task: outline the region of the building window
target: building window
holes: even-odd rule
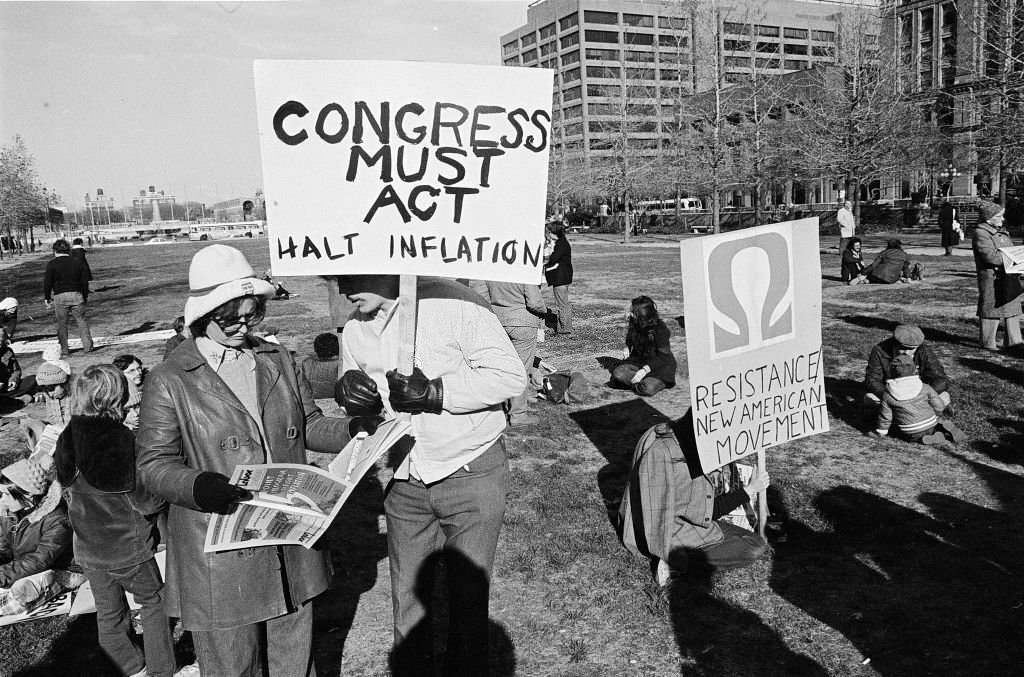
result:
[[[563,93],[563,100],[567,102],[581,98],[581,87],[577,85],[577,86],[566,89]]]
[[[515,40],[511,42],[503,45],[503,56],[508,56],[518,51],[518,42],[519,41]]]
[[[655,70],[652,68],[626,68],[626,78],[630,79],[655,80]]]
[[[600,121],[595,121],[593,120],[588,122],[588,130],[591,132],[601,133],[602,132],[608,131],[606,127],[608,123]]]
[[[655,62],[656,56],[654,52],[650,52],[635,50],[627,50],[625,53],[625,61],[649,63]]]
[[[541,28],[539,32],[540,38],[542,40],[552,37],[556,34],[556,25],[554,22]]]
[[[619,43],[618,35],[619,36],[618,32],[614,31],[586,30],[585,33],[585,39],[589,42],[612,43]]]
[[[552,111],[552,121],[557,122],[561,120],[562,115],[560,110],[555,106]]]
[[[658,36],[658,43],[659,47],[665,48],[684,49],[688,47],[689,40],[687,36],[668,34],[662,34]]]
[[[732,22],[723,22],[723,30],[727,33],[744,35],[752,33],[752,27],[747,24]]]
[[[514,66],[519,64],[519,59],[516,55],[516,57],[507,58],[503,62],[505,66]]]
[[[807,55],[808,51],[808,48],[806,44],[792,43],[786,43],[784,46],[784,54]]]
[[[811,30],[811,36],[812,40],[826,42],[834,42],[835,38],[835,33],[831,31]]]
[[[527,51],[522,54],[523,63],[529,63],[537,60],[537,53],[535,49],[532,49]]]
[[[620,97],[622,92],[620,85],[593,84],[587,84],[587,95],[595,97]]]
[[[580,79],[580,67],[576,67],[571,69],[564,71],[563,76],[563,82],[568,83],[576,81]]]
[[[579,40],[579,32],[575,32],[563,36],[560,40],[561,47],[563,50],[571,46],[578,44]]]
[[[541,45],[540,50],[540,56],[546,56],[556,51],[557,47],[556,42],[551,42],[546,44]]]
[[[588,78],[604,78],[619,79],[621,76],[621,67],[605,66],[587,66],[586,71]]]
[[[563,31],[567,29],[578,25],[578,15],[574,13],[559,19],[559,28]]]
[[[808,62],[797,60],[785,60],[782,67],[786,70],[803,70]]]
[[[723,43],[723,47],[725,50],[740,51],[745,51],[749,50],[751,43],[747,40],[725,39]]]
[[[756,52],[775,54],[780,52],[781,45],[779,43],[771,42],[758,42],[756,46]]]
[[[536,42],[536,35],[532,32],[521,37],[521,42],[524,47],[535,44]]]
[[[762,36],[779,37],[780,28],[777,26],[761,25],[756,26],[756,31],[758,35]]]
[[[659,69],[658,76],[660,80],[669,81],[673,81],[678,80],[679,76],[679,70],[672,68],[665,68],[663,67]]]
[[[578,50],[561,56],[561,65],[564,67],[571,64],[579,62],[579,52]]]
[[[610,12],[590,10],[584,10],[584,21],[587,23],[614,25],[618,23],[618,16],[616,12]]]
[[[586,48],[586,58],[589,60],[602,60],[618,62],[620,58],[620,51],[612,49]]]
[[[557,58],[553,58],[544,61],[540,64],[542,68],[549,68],[553,69],[557,67]]]
[[[828,46],[812,46],[812,55],[816,57],[832,57],[834,54],[834,48],[830,45]]]
[[[778,69],[780,64],[780,60],[776,58],[767,59],[763,58],[757,58],[755,61],[755,67],[759,68]]]
[[[622,20],[623,24],[628,26],[654,28],[654,16],[623,13]]]
[[[608,139],[590,139],[589,143],[589,147],[591,151],[606,150],[611,150],[613,147],[613,142]]]
[[[588,114],[596,116],[613,116],[619,114],[619,109],[616,104],[606,103],[589,103],[587,107]]]
[[[676,87],[670,87],[662,86],[660,89],[660,97],[663,98],[678,99],[680,95],[680,88]]]
[[[657,98],[657,92],[655,87],[652,83],[651,85],[627,85],[626,92],[627,99]]]
[[[726,66],[741,67],[750,67],[751,59],[748,57],[726,56],[724,58],[724,63]]]
[[[686,28],[686,18],[660,16],[658,19],[658,24],[659,28],[665,28],[681,30]]]
[[[564,110],[564,116],[566,119],[573,118],[582,117],[582,104],[577,104],[575,105],[566,107]]]
[[[652,46],[654,43],[654,37],[652,34],[640,33],[634,33],[626,32],[624,35],[624,41],[626,44],[637,45],[648,45]]]
[[[577,136],[583,134],[583,128],[582,121],[578,123],[569,124],[564,127],[565,135],[568,136]]]
[[[785,27],[784,30],[784,38],[803,39],[808,39],[808,29],[802,29]]]
[[[725,73],[724,78],[725,82],[735,84],[747,82],[749,79],[749,75],[742,73]]]

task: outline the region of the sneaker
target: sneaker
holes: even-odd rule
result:
[[[946,441],[944,435],[940,432],[935,432],[930,434],[924,435],[921,439],[921,444],[932,445],[937,445],[942,443]]]

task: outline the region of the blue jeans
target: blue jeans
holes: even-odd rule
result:
[[[124,674],[132,675],[146,668],[151,677],[172,677],[175,671],[175,662],[172,633],[164,609],[162,594],[163,586],[156,560],[152,558],[144,562],[127,568],[107,571],[92,569],[84,569],[94,596],[97,613],[98,639],[103,650]],[[132,639],[132,626],[125,592],[130,592],[141,606],[141,618],[144,634],[144,656]]]
[[[489,612],[489,588],[496,547],[504,513],[509,472],[504,442],[500,439],[479,457],[443,480],[427,485],[417,480],[391,481],[385,501],[387,536],[393,598],[395,649],[391,668],[395,677],[430,675],[433,656],[434,618],[430,608],[433,595],[433,564],[443,560],[448,591],[448,624],[445,674],[460,674],[484,677],[488,674]]]
[[[311,656],[313,608],[311,600],[298,610],[266,621],[232,628],[207,631],[192,631],[193,642],[201,674],[219,677],[264,677],[264,659],[269,677],[315,677],[316,673]]]
[[[57,326],[57,335],[63,356],[69,354],[68,341],[68,324],[69,316],[73,317],[77,324],[84,352],[90,352],[93,348],[93,343],[86,315],[86,303],[81,292],[64,292],[53,295],[53,303]]]

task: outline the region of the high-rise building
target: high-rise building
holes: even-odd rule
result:
[[[874,4],[807,0],[765,0],[761,2],[670,2],[662,0],[540,0],[527,7],[527,23],[501,37],[501,52],[504,65],[554,69],[552,151],[577,152],[591,159],[614,155],[613,136],[623,134],[626,123],[632,146],[653,154],[669,142],[673,114],[681,97],[712,88],[716,72],[725,83],[741,82],[752,71],[779,74],[810,68],[812,64],[834,62],[839,20],[850,4]]]

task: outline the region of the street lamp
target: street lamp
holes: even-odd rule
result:
[[[947,167],[938,173],[947,183],[946,195],[947,199],[950,195],[952,190],[952,183],[953,179],[961,175],[957,168],[950,162]]]

